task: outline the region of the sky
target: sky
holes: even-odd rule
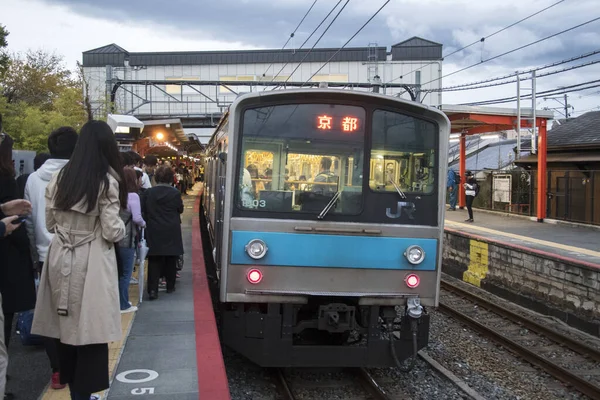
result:
[[[0,22],[9,30],[9,51],[22,52],[32,49],[44,49],[64,56],[66,65],[73,70],[83,51],[115,43],[129,51],[167,51],[281,48],[312,4],[314,0],[224,0],[220,1],[198,0],[43,0],[1,0]],[[366,46],[370,43],[388,47],[415,35],[443,44],[443,72],[447,74],[599,17],[598,0],[485,0],[392,0],[347,46],[352,47]],[[482,80],[544,65],[600,49],[600,20],[491,61],[483,63],[443,79],[444,87]],[[341,47],[386,0],[351,0],[317,47]],[[538,92],[599,79],[600,63],[536,80]],[[509,85],[443,94],[443,104],[457,104],[517,95],[515,83]],[[299,47],[338,0],[318,0],[287,47]],[[568,103],[573,106],[572,117],[589,110],[600,110],[600,87],[569,94]],[[557,107],[563,113],[562,99],[538,99],[536,108]],[[555,3],[560,3],[495,35],[491,34]],[[487,39],[453,55],[449,54],[483,37]],[[589,61],[600,60],[600,54],[567,64],[574,65]],[[498,106],[509,107],[516,104],[508,103]],[[555,115],[562,119],[562,114],[555,110]]]

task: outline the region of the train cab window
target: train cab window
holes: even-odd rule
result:
[[[273,183],[273,152],[253,149],[244,151],[243,162],[244,170],[242,176],[241,188],[242,192],[242,205],[246,208],[253,208],[257,207],[261,192],[271,190]]]
[[[436,127],[433,123],[410,116],[383,110],[376,110],[373,115],[373,121],[372,146],[370,163],[369,184],[370,189],[377,192],[410,192],[424,194],[430,194],[435,191],[436,167],[435,163],[437,146]]]
[[[244,111],[242,130],[242,161],[240,165],[238,207],[245,210],[320,214],[329,204],[333,204],[328,214],[360,214],[363,200],[362,189],[364,150],[364,131],[365,111],[362,107],[328,104],[296,104],[256,108]]]

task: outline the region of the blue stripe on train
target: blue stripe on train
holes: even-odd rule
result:
[[[437,239],[427,239],[383,237],[372,237],[270,232],[232,231],[231,264],[298,266],[383,269],[394,269],[436,270]],[[253,239],[262,239],[268,247],[267,255],[263,259],[255,260],[249,257],[245,250],[246,244]],[[409,263],[403,253],[411,245],[419,245],[425,252],[426,256],[424,261],[416,266]]]

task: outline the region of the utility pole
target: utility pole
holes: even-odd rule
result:
[[[544,97],[544,101],[551,100],[553,100],[560,104],[561,108],[546,108],[548,109],[552,109],[564,115],[564,118],[567,119],[571,116],[569,113],[569,109],[574,110],[574,107],[568,103],[568,96],[569,95],[565,94],[564,95],[557,98],[558,97]],[[562,99],[562,101],[560,100],[558,99]],[[563,87],[558,87],[561,88]]]

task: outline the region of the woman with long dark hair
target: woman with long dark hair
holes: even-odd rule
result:
[[[52,178],[46,190],[46,225],[49,232],[54,233],[48,252],[45,266],[42,273],[32,330],[36,334],[59,339],[60,382],[69,385],[72,400],[89,400],[92,393],[109,388],[108,342],[121,340],[121,320],[119,310],[118,273],[114,244],[125,237],[125,226],[119,215],[121,204],[126,204],[127,196],[118,149],[112,130],[104,121],[89,121],[82,127],[78,141],[70,160],[59,173]]]
[[[5,344],[8,349],[12,331],[14,313],[27,311],[34,308],[36,299],[33,262],[31,258],[29,241],[24,223],[10,235],[0,241],[0,292],[2,299],[2,309],[4,313],[4,332]],[[7,133],[0,133],[0,204],[19,198],[12,157],[13,140]]]

